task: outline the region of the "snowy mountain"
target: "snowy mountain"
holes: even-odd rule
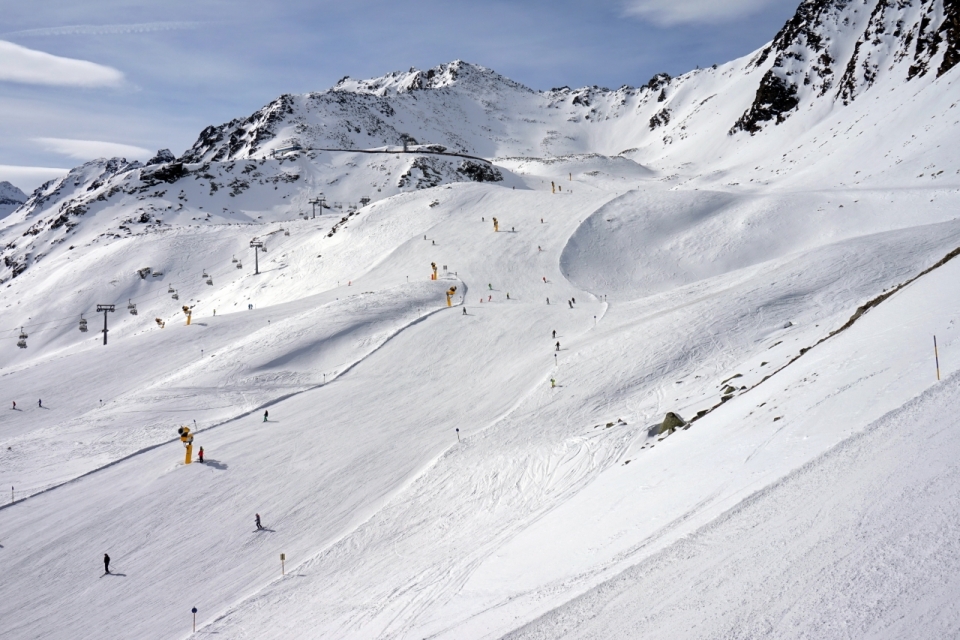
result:
[[[0,219],[2,219],[25,202],[28,197],[21,190],[7,181],[4,181],[0,183]]]
[[[206,128],[186,153],[162,150],[144,164],[117,158],[91,161],[29,194],[0,192],[20,205],[0,222],[0,387],[11,406],[0,415],[0,486],[13,488],[0,518],[0,617],[10,638],[183,638],[197,607],[197,636],[235,638],[943,637],[960,626],[952,577],[960,569],[955,481],[960,469],[956,391],[960,373],[960,177],[956,2],[936,0],[808,0],[768,45],[738,60],[672,78],[662,73],[636,87],[535,90],[463,61],[364,80],[345,78],[324,92],[283,96],[248,117]],[[206,460],[187,464],[177,427],[189,427]],[[98,575],[102,554],[112,556],[112,574]]]

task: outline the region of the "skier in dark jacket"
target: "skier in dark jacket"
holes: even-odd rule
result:
[[[263,422],[267,422],[268,420],[268,412],[269,411],[265,410],[264,415]]]
[[[110,559],[109,555],[105,553],[104,555],[103,562],[104,562],[105,574],[109,574],[110,572],[109,567]]]
[[[261,519],[259,513],[255,514],[255,520],[256,526],[258,530],[263,529],[263,527],[261,523]]]
[[[557,341],[556,346],[556,351],[559,351],[560,349],[560,345],[559,341]]]

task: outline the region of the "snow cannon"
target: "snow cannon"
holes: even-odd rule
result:
[[[188,327],[191,323],[192,315],[192,307],[188,307],[187,305],[183,305],[182,308],[183,311],[186,316],[186,324]]]
[[[457,288],[456,286],[452,286],[446,293],[446,297],[447,307],[452,307],[452,297],[455,295]]]
[[[155,318],[156,323],[160,328],[164,328],[165,326],[165,321],[164,321],[160,318]]]
[[[437,280],[437,274],[438,268],[435,262],[431,262],[431,266],[432,270],[431,280]]]
[[[185,453],[185,464],[192,464],[192,449],[194,437],[190,432],[190,427],[181,426],[178,430],[181,442],[184,444],[186,450]]]
[[[497,232],[499,231],[499,223],[498,218],[494,217],[492,218],[494,229],[494,231]]]

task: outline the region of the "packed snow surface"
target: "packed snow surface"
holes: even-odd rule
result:
[[[0,489],[0,610],[5,638],[178,638],[196,638],[421,638],[940,637],[956,635],[960,528],[956,490],[960,456],[960,167],[957,163],[956,69],[942,72],[942,50],[908,81],[905,69],[847,84],[848,94],[797,94],[802,105],[779,120],[752,115],[733,133],[760,82],[802,59],[796,35],[782,33],[767,52],[637,89],[535,92],[466,62],[363,81],[346,79],[326,93],[284,97],[248,119],[209,128],[183,157],[164,150],[145,165],[114,158],[93,161],[38,189],[0,223],[0,390]],[[833,57],[881,55],[843,42],[843,12],[808,19],[810,28],[829,30]],[[382,129],[359,128],[357,104],[373,108],[417,141],[404,151]],[[180,426],[194,431],[194,463],[185,465]],[[848,20],[860,30],[885,13]],[[663,431],[668,411],[685,421]]]

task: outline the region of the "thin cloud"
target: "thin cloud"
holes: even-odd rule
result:
[[[772,0],[629,0],[625,6],[626,14],[648,20],[662,26],[671,26],[680,24],[711,23],[726,21],[752,13],[772,3]]]
[[[153,152],[145,148],[124,144],[101,141],[40,137],[33,140],[44,146],[47,150],[76,159],[85,161],[101,157],[122,157],[130,159],[146,159],[152,156]]]
[[[74,25],[55,27],[31,29],[4,33],[3,37],[32,37],[109,35],[145,33],[178,30],[186,30],[199,28],[203,24],[199,22],[169,22],[160,22],[105,25]]]
[[[0,81],[45,85],[64,86],[97,87],[119,86],[124,80],[123,73],[116,69],[88,61],[58,56],[24,47],[10,42],[0,40]]]
[[[13,184],[26,193],[29,194],[38,187],[49,180],[60,177],[68,173],[69,169],[63,168],[42,167],[11,165],[0,165],[0,181],[7,181]]]

